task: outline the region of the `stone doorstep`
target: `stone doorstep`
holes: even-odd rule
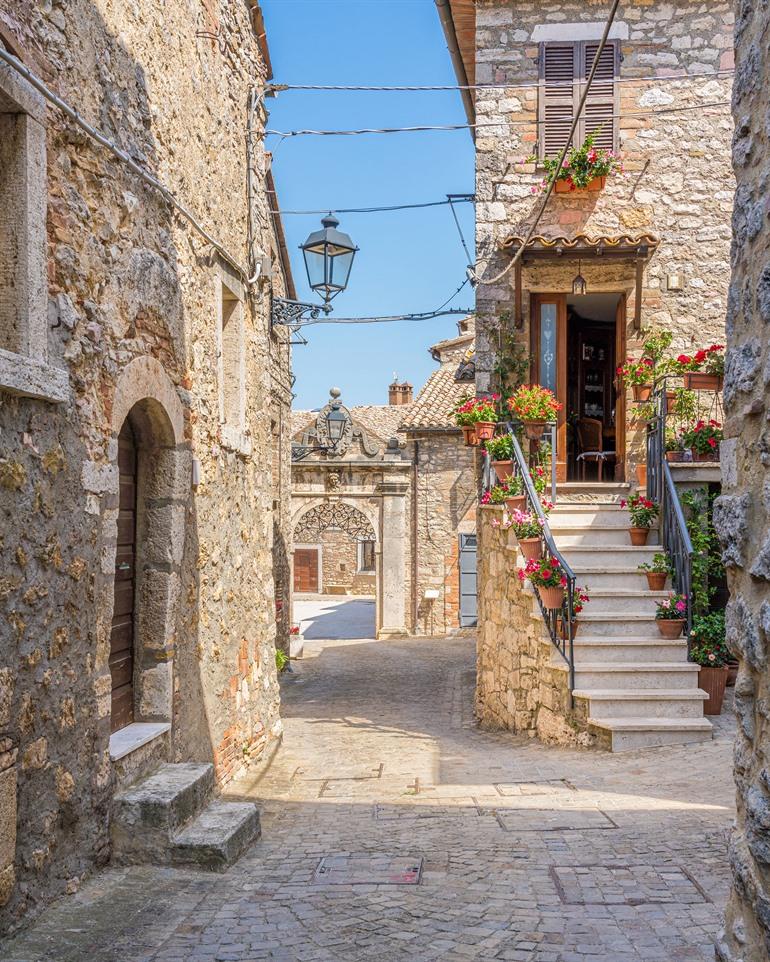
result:
[[[114,818],[124,825],[161,827],[170,831],[176,830],[198,814],[214,792],[214,770],[212,764],[178,763],[161,765],[156,771],[132,784],[116,794],[113,801]]]
[[[123,758],[152,741],[163,736],[171,727],[170,723],[161,722],[154,723],[134,723],[113,733],[110,737],[109,746],[111,761],[117,761]]]
[[[192,865],[216,871],[222,871],[235,862],[248,847],[262,835],[258,810],[253,803],[222,801],[210,802],[202,812],[180,831],[173,836],[171,847],[171,862],[177,865]]]

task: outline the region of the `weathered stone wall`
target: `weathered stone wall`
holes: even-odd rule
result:
[[[732,4],[724,0],[705,3],[693,0],[629,0],[620,4],[613,35],[621,38],[621,79],[687,73],[685,80],[620,84],[619,136],[627,175],[609,179],[605,190],[583,196],[553,195],[537,232],[550,236],[653,233],[662,240],[644,275],[642,323],[674,330],[676,347],[684,349],[722,340],[729,273],[729,222],[735,184],[728,160],[733,127],[728,107],[703,107],[689,112],[636,116],[631,113],[730,100],[731,76],[698,77],[732,65]],[[526,234],[538,203],[531,190],[542,178],[542,170],[521,162],[536,149],[537,87],[515,87],[538,82],[538,40],[573,40],[584,25],[602,21],[605,8],[578,0],[562,0],[544,5],[518,0],[480,0],[476,5],[476,74],[478,83],[510,83],[510,89],[479,90],[475,105],[479,127],[476,142],[477,248],[480,258],[488,258],[483,274],[492,277],[508,264],[511,258],[497,247],[508,234]],[[513,316],[513,272],[499,282],[477,288],[477,386],[482,390],[490,389],[495,356],[496,330],[507,311]],[[636,271],[632,260],[609,268],[603,262],[583,260],[581,267],[590,292],[609,291],[627,294],[629,353],[636,351],[632,323]],[[558,267],[523,268],[523,344],[529,345],[529,292],[570,292],[577,265],[571,261]],[[684,275],[682,291],[667,290],[667,275]],[[640,440],[631,435],[632,451]]]
[[[414,497],[410,539],[415,573],[415,594],[411,617],[412,630],[418,634],[442,634],[460,625],[459,533],[475,533],[476,519],[476,489],[474,471],[474,448],[466,447],[459,432],[449,431],[410,432],[410,447],[416,470],[414,477]],[[432,601],[424,598],[425,589],[439,589],[439,599]]]
[[[770,233],[767,226],[766,187],[770,158],[770,138],[766,124],[770,78],[770,58],[767,51],[768,12],[766,6],[749,0],[739,0],[736,6],[736,73],[733,106],[736,128],[733,155],[737,184],[733,229],[733,271],[727,315],[726,439],[721,448],[723,496],[718,500],[714,518],[723,542],[731,598],[727,610],[728,644],[740,661],[735,700],[738,728],[734,754],[738,812],[730,853],[734,881],[723,932],[718,939],[717,957],[725,962],[759,962],[770,957],[770,856],[767,833],[770,822],[770,725],[767,706],[770,701],[770,663],[767,656],[770,637],[770,545],[767,538],[770,515],[770,432],[770,351],[767,325],[770,318]]]
[[[271,377],[288,386],[288,345],[268,333],[268,290],[263,286],[243,296],[243,416],[237,431],[221,423],[217,333],[222,281],[231,273],[205,243],[152,191],[51,107],[47,115],[49,355],[68,376],[73,399],[62,406],[0,394],[0,510],[1,514],[0,629],[0,930],[57,895],[76,889],[83,875],[108,857],[108,811],[115,778],[109,755],[110,703],[109,656],[117,514],[116,434],[127,411],[116,401],[116,386],[133,361],[153,357],[162,374],[126,380],[124,397],[154,396],[150,432],[159,429],[148,457],[157,486],[146,491],[148,545],[162,600],[147,598],[146,618],[162,613],[161,644],[139,654],[171,723],[171,759],[214,760],[220,782],[235,776],[280,730],[274,654],[275,618],[271,550],[274,540],[270,403],[286,413],[288,393],[276,395]],[[77,0],[37,5],[0,0],[0,22],[21,55],[72,105],[169,187],[243,264],[247,263],[244,141],[249,88],[266,71],[245,3],[222,0],[215,20],[206,5]],[[264,191],[264,154],[255,157],[255,246],[268,254],[274,248]],[[288,435],[279,433],[279,459],[288,475]],[[200,463],[200,485],[192,489],[192,457]],[[218,41],[195,35],[203,30],[218,32]]]
[[[324,532],[321,541],[321,553],[322,583],[319,589],[325,593],[333,593],[337,591],[348,594],[371,595],[375,593],[375,573],[368,574],[358,571],[358,543],[345,532],[330,529]]]
[[[478,607],[476,713],[482,726],[494,729],[504,729],[539,738],[547,743],[591,747],[596,743],[596,735],[587,731],[586,714],[579,704],[574,710],[570,704],[569,681],[565,663],[562,669],[546,631],[531,588],[521,585],[516,575],[517,566],[522,563],[511,534],[500,526],[504,516],[502,508],[483,506],[478,510]]]

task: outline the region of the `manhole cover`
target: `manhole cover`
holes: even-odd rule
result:
[[[595,905],[696,904],[710,901],[703,889],[685,869],[677,866],[621,865],[554,866],[550,872],[563,903],[574,905]]]
[[[504,831],[514,832],[581,831],[592,829],[608,830],[618,827],[603,811],[596,809],[541,809],[531,808],[514,810],[498,808],[495,812],[497,819]]]
[[[423,861],[422,857],[396,857],[388,855],[337,855],[323,857],[316,868],[314,879],[318,883],[348,885],[362,884],[377,885],[416,885],[420,883]]]

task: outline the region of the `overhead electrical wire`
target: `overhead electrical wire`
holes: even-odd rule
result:
[[[330,211],[340,214],[349,214],[364,213],[385,212],[445,206],[455,203],[474,203],[474,198],[472,194],[466,195],[451,195],[451,199],[436,201],[384,206],[377,206],[357,208],[342,208],[334,206],[310,210],[288,210],[280,209],[270,210],[271,213],[283,215],[310,215],[325,214]]]
[[[531,82],[517,83],[506,82],[459,85],[351,85],[339,84],[335,85],[313,84],[270,84],[265,88],[268,94],[289,91],[388,92],[429,92],[475,90],[506,90],[535,89],[541,86],[540,80]],[[659,83],[676,82],[682,80],[700,81],[705,78],[734,75],[736,68],[724,68],[719,70],[694,74],[682,72],[671,74],[615,78],[617,84]],[[582,80],[549,82],[549,87],[570,87],[582,84]]]
[[[430,320],[441,316],[456,315],[467,315],[475,313],[473,308],[463,309],[445,309],[450,302],[458,295],[469,282],[470,278],[466,277],[456,289],[439,307],[432,311],[420,312],[397,315],[369,317],[347,318],[334,317],[325,315],[301,321],[299,326],[304,327],[316,324],[361,324],[399,322],[403,321],[412,322],[418,322]]]
[[[545,125],[548,121],[537,119],[526,120],[503,120],[470,124],[422,125],[381,128],[367,128],[340,130],[301,129],[292,131],[266,130],[264,135],[285,138],[301,136],[342,136],[440,131],[448,131],[523,126],[528,127]],[[697,104],[657,108],[639,111],[628,111],[621,114],[614,114],[606,118],[604,122],[629,118],[671,114],[702,110],[712,107],[731,107],[731,101],[712,101]]]

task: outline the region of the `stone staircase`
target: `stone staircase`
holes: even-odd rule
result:
[[[657,531],[651,532],[648,547],[631,547],[628,531],[628,514],[618,503],[629,494],[630,486],[614,484],[560,484],[557,504],[548,521],[558,548],[576,574],[578,584],[588,586],[591,601],[580,616],[580,628],[575,640],[575,700],[585,700],[590,728],[607,734],[613,751],[710,740],[713,726],[702,714],[706,693],[698,688],[698,666],[687,661],[687,640],[663,640],[655,624],[655,602],[669,593],[649,591],[645,575],[636,569],[659,549]],[[555,652],[554,665],[566,671],[564,660]]]
[[[120,791],[114,796],[111,825],[113,857],[119,863],[149,863],[165,865],[188,866],[220,871],[233,864],[260,835],[259,812],[253,803],[223,801],[214,797],[214,770],[211,764],[163,764],[153,773]]]

